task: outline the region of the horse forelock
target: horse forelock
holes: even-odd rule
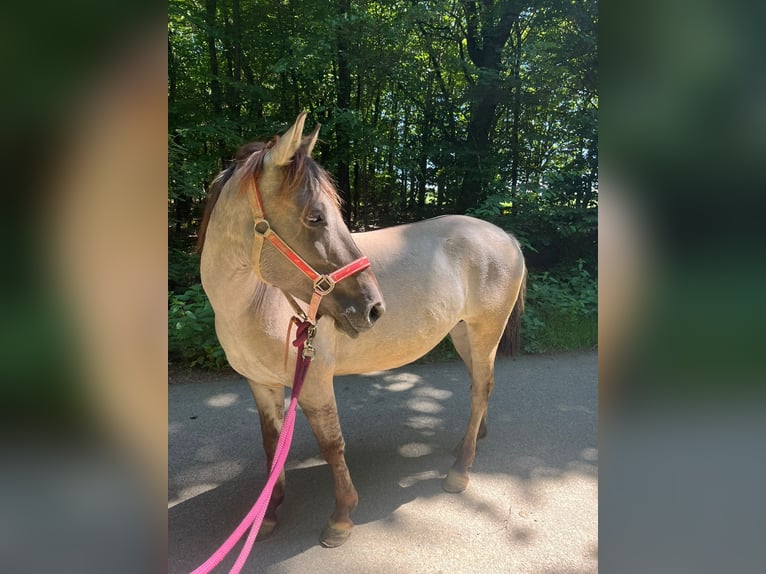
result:
[[[290,163],[284,168],[285,176],[283,184],[282,193],[293,194],[302,188],[306,188],[310,195],[323,194],[330,199],[337,208],[341,207],[341,199],[337,191],[333,180],[329,173],[322,168],[311,156],[307,154],[303,146],[298,149]]]

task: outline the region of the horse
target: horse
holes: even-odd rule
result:
[[[504,334],[517,344],[527,276],[523,254],[517,240],[493,224],[466,216],[449,215],[410,224],[352,234],[343,221],[338,194],[328,173],[311,158],[320,126],[304,138],[305,111],[283,136],[242,146],[232,164],[218,175],[211,185],[199,233],[201,282],[214,310],[216,333],[232,368],[247,379],[258,409],[267,466],[270,470],[284,415],[284,388],[292,386],[292,372],[286,368],[285,334],[296,311],[304,311],[315,292],[315,283],[264,236],[265,227],[278,233],[292,252],[322,277],[364,255],[371,265],[334,286],[321,300],[316,311],[315,355],[299,401],[334,480],[335,508],[319,538],[323,547],[338,547],[349,538],[353,525],[350,515],[359,500],[345,460],[345,447],[333,387],[333,376],[387,370],[408,364],[430,351],[449,334],[471,377],[470,417],[454,463],[441,484],[448,493],[464,492],[469,482],[468,470],[474,461],[477,439],[487,435],[487,405],[494,386],[494,363],[499,344]],[[283,471],[270,499],[260,537],[272,532],[277,523],[277,509],[284,499],[285,476]],[[253,205],[256,191],[261,212]]]

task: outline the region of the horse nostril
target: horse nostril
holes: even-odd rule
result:
[[[371,307],[368,316],[368,320],[371,325],[375,323],[383,314],[385,311],[385,306],[381,303],[377,303]]]

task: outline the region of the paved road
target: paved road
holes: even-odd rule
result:
[[[487,439],[481,441],[467,492],[457,495],[445,493],[440,484],[453,460],[451,452],[462,436],[468,412],[468,381],[461,362],[414,366],[368,375],[337,378],[336,394],[347,446],[347,461],[361,501],[353,516],[356,526],[348,543],[338,549],[323,549],[317,539],[333,507],[332,481],[304,417],[299,415],[287,469],[287,498],[280,510],[280,524],[270,539],[257,543],[244,571],[265,573],[412,574],[494,573],[575,574],[596,572],[598,548],[597,503],[597,359],[595,353],[524,357],[497,361],[495,391],[490,402]],[[215,550],[249,509],[266,479],[255,405],[244,380],[231,379],[169,386],[169,451],[168,572],[189,572]],[[218,568],[223,573],[234,562],[234,554]]]

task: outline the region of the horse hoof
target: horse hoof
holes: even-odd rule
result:
[[[264,518],[257,536],[255,541],[260,541],[270,536],[276,528],[277,524],[276,520]]]
[[[339,546],[346,542],[351,534],[353,525],[328,524],[320,537],[320,542],[323,547],[328,548],[334,548]]]
[[[444,490],[449,493],[458,493],[462,492],[466,489],[469,482],[469,477],[467,472],[460,473],[451,468],[449,472],[442,484]]]

